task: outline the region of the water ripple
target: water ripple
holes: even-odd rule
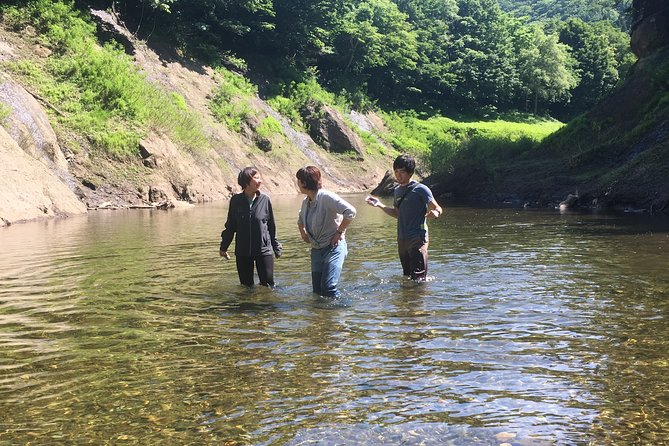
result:
[[[311,294],[308,251],[295,229],[296,197],[273,197],[284,254],[276,263],[276,289],[239,286],[234,264],[218,257],[218,237],[226,209],[223,205],[200,206],[186,212],[104,212],[80,218],[14,226],[0,230],[0,332],[0,443],[110,444],[407,444],[442,445],[657,444],[669,434],[666,350],[669,345],[669,279],[665,273],[669,227],[635,219],[486,209],[450,209],[445,218],[430,224],[430,281],[418,285],[402,277],[396,254],[394,221],[363,205],[361,196],[349,197],[361,210],[347,234],[350,252],[340,281],[344,298],[338,301],[318,299]]]

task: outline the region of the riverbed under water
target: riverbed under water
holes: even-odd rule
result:
[[[300,240],[296,226],[299,196],[272,197],[284,254],[276,263],[276,289],[240,287],[233,262],[218,257],[219,236],[227,211],[227,202],[166,211],[98,211],[82,217],[14,225],[0,230],[0,444],[4,444],[383,445],[494,445],[669,444],[669,219],[644,215],[566,213],[550,210],[449,208],[442,219],[430,223],[429,283],[415,284],[402,277],[396,252],[394,220],[364,204],[362,195],[346,196],[360,211],[348,232],[349,254],[341,279],[342,301],[323,300],[310,294],[309,247]]]

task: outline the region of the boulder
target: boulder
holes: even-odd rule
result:
[[[338,153],[347,153],[351,152],[355,153],[358,160],[364,160],[363,144],[359,137],[348,125],[340,113],[335,109],[326,105],[322,105],[308,104],[302,112],[303,116],[308,127],[309,134],[316,143],[328,151]]]
[[[390,171],[386,171],[383,178],[377,187],[372,190],[371,194],[379,196],[391,196],[398,184],[395,180],[393,173]]]
[[[559,203],[559,208],[560,210],[564,210],[571,209],[577,206],[579,201],[579,197],[576,193],[576,195],[572,194],[568,194],[568,195],[565,200]]]

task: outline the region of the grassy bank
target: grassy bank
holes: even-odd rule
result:
[[[497,160],[502,161],[509,156],[529,151],[536,147],[542,140],[562,127],[562,123],[554,120],[527,116],[516,116],[509,120],[499,119],[488,121],[480,121],[462,122],[443,117],[434,117],[427,119],[421,119],[411,114],[386,113],[382,115],[389,130],[388,138],[398,151],[414,153],[421,159],[425,168],[438,177],[452,176],[463,170],[468,172],[475,168],[493,171]],[[475,177],[468,180],[474,181]]]
[[[57,111],[55,118],[64,128],[86,137],[94,151],[119,159],[137,155],[139,141],[150,129],[168,134],[173,141],[188,150],[197,151],[207,144],[199,117],[189,110],[183,97],[160,88],[148,81],[129,56],[115,43],[99,44],[96,37],[96,28],[89,18],[76,10],[72,2],[55,2],[48,0],[36,0],[21,6],[1,5],[0,12],[3,22],[13,30],[29,36],[32,32],[39,43],[51,51],[49,57],[2,64],[33,91],[52,105],[51,109]]]

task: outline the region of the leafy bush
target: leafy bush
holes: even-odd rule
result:
[[[288,118],[292,122],[301,122],[301,117],[298,110],[295,105],[291,99],[283,96],[276,96],[268,100],[268,102],[272,108],[282,115]]]
[[[249,82],[243,77],[232,72],[224,68],[218,68],[216,72],[219,78],[218,85],[212,94],[212,98],[209,105],[210,109],[214,115],[220,122],[224,123],[231,129],[237,131],[241,131],[241,123],[248,117],[254,113],[248,99],[257,93],[257,88]]]
[[[95,25],[83,18],[80,12],[76,10],[73,1],[63,0],[56,1],[50,0],[33,0],[23,2],[18,6],[6,6],[2,7],[3,18],[18,31],[28,24],[35,28],[43,44],[52,48],[60,54],[75,50],[81,45],[89,45],[94,41]]]
[[[302,118],[302,111],[308,103],[317,108],[323,105],[327,105],[345,107],[345,103],[343,99],[327,91],[318,83],[315,71],[311,71],[309,75],[303,80],[299,81],[292,81],[286,84],[282,84],[279,89],[280,93],[268,99],[268,103],[276,110],[298,125],[303,125]]]
[[[283,130],[280,122],[271,116],[266,116],[255,130],[258,136],[266,138],[276,134],[283,135]]]

